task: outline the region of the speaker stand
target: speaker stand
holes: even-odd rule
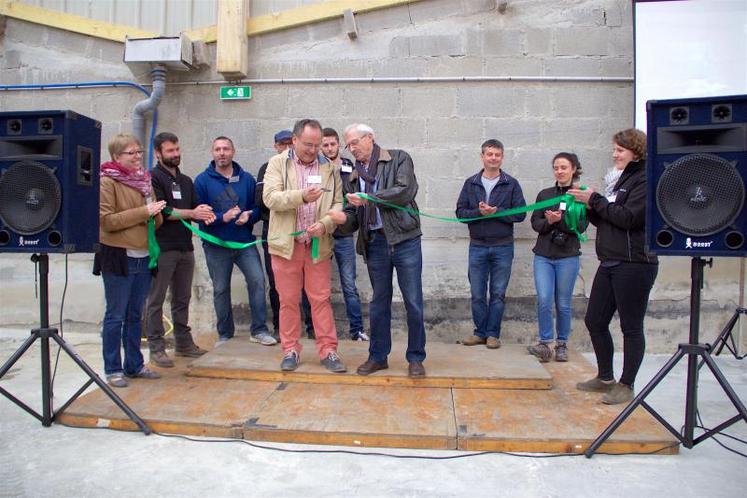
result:
[[[48,300],[48,284],[49,262],[47,254],[33,254],[31,260],[38,264],[38,270],[40,286],[40,328],[33,329],[30,336],[6,362],[0,369],[0,380],[32,345],[38,338],[41,342],[42,403],[42,410],[41,414],[28,406],[9,392],[0,387],[0,393],[38,420],[46,427],[50,426],[57,417],[93,383],[97,384],[100,389],[135,423],[144,434],[148,435],[152,432],[148,425],[118,396],[111,389],[96,373],[64,340],[58,333],[57,329],[49,327]],[[89,379],[61,408],[55,411],[53,407],[53,396],[50,372],[50,339],[54,340],[87,375]]]
[[[739,319],[739,314],[747,314],[747,308],[742,307],[738,307],[711,347],[714,351],[713,355],[718,357],[721,353],[725,346],[736,359],[741,360],[747,357],[747,354],[739,355],[737,345],[733,336],[733,330]]]
[[[703,286],[703,269],[706,264],[711,265],[713,260],[707,261],[699,257],[694,257],[691,264],[691,289],[689,342],[680,344],[676,353],[632,401],[596,439],[584,453],[590,459],[597,450],[633,412],[638,406],[642,406],[662,425],[680,441],[685,447],[689,449],[711,437],[740,420],[747,422],[747,410],[712,358],[709,344],[698,344],[701,290]],[[697,399],[699,364],[699,359],[709,368],[725,393],[737,410],[738,414],[696,437],[694,433],[697,423]],[[685,423],[681,431],[674,428],[645,401],[648,396],[685,355],[688,360],[685,415]]]

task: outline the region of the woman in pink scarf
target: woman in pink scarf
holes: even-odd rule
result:
[[[143,169],[143,147],[135,136],[121,133],[112,138],[108,146],[112,161],[101,164],[100,201],[100,249],[95,258],[94,273],[102,275],[104,283],[106,306],[102,332],[104,367],[108,383],[115,387],[127,387],[127,378],[159,379],[159,374],[146,368],[140,348],[142,309],[149,290],[151,275],[148,265],[148,241],[147,222],[151,216],[155,216],[157,227],[162,223],[161,211],[165,205],[165,201],[152,201],[151,196],[151,182],[149,172]],[[124,347],[124,365],[121,360],[120,344]]]

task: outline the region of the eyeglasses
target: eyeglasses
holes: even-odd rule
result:
[[[122,154],[130,156],[137,155],[143,155],[145,151],[141,150],[135,150],[133,151],[123,151]]]
[[[349,149],[354,148],[359,146],[361,141],[362,140],[367,137],[371,137],[369,136],[371,135],[367,134],[356,139],[352,140],[346,144],[345,148],[349,150]]]

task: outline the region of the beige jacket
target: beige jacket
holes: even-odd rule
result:
[[[100,242],[109,246],[130,249],[148,250],[148,243],[147,222],[149,217],[144,198],[140,192],[108,177],[102,176],[100,182]],[[160,213],[156,217],[156,229],[160,226],[163,220]]]
[[[296,231],[296,208],[304,203],[301,190],[297,188],[297,179],[293,162],[289,157],[289,150],[270,158],[264,178],[263,200],[270,212],[268,243],[270,253],[287,259],[292,257],[295,239],[290,234]],[[339,172],[327,159],[320,155],[320,165],[321,187],[327,189],[317,201],[316,221],[320,221],[325,226],[326,234],[319,239],[319,258],[315,262],[331,259],[333,246],[332,234],[337,227],[326,213],[331,209],[342,210],[342,183]]]

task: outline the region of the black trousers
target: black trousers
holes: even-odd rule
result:
[[[646,313],[649,296],[658,272],[658,264],[622,262],[614,266],[600,266],[594,278],[584,322],[590,334],[598,365],[598,378],[605,380],[614,380],[613,364],[614,344],[609,328],[614,313],[618,311],[623,338],[624,359],[621,383],[632,386],[642,362],[645,350],[644,319]]]

